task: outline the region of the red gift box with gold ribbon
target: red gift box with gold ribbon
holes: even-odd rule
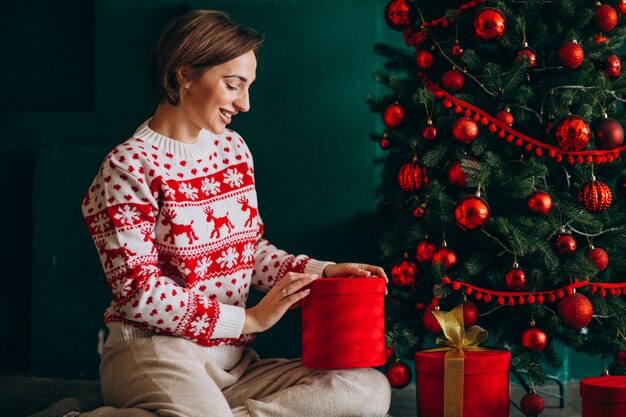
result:
[[[582,417],[626,417],[626,376],[608,376],[604,376],[585,378],[580,381],[580,395],[582,399]]]
[[[302,300],[302,343],[303,347],[302,362],[305,367],[327,369],[371,367],[383,365],[385,361],[384,299],[386,283],[384,278],[369,278],[361,277],[351,278],[319,278],[310,284],[311,293]]]
[[[415,357],[416,382],[418,413],[419,417],[509,417],[509,396],[510,392],[509,379],[510,351],[483,348],[478,345],[487,339],[487,332],[478,326],[473,326],[467,329],[463,328],[462,305],[449,312],[434,312],[444,332],[445,338],[436,340],[445,347],[416,352]]]

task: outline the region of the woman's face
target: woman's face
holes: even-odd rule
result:
[[[187,112],[191,122],[198,127],[208,130],[215,134],[221,134],[232,119],[239,111],[246,112],[250,109],[249,94],[249,88],[255,78],[257,62],[254,52],[252,50],[228,62],[209,68],[198,80],[189,82],[187,92],[182,93],[181,104]]]

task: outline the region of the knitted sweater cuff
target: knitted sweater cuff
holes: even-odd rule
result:
[[[314,259],[309,259],[304,268],[304,274],[314,274],[321,277],[325,267],[330,264],[334,264],[334,262],[323,261],[319,261]]]
[[[245,308],[226,304],[219,303],[220,313],[214,332],[211,336],[212,339],[219,338],[237,338],[241,336],[244,324],[245,316]]]

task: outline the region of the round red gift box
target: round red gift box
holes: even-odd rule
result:
[[[601,376],[582,379],[580,382],[580,395],[582,398],[582,417],[622,417],[626,416],[626,376]]]
[[[303,347],[302,362],[305,367],[327,369],[372,367],[383,365],[385,360],[384,298],[386,285],[384,278],[321,278],[312,282],[310,286],[311,292],[302,300],[302,343]]]

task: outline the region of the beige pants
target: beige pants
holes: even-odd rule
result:
[[[288,417],[330,417],[337,416],[372,417],[385,416],[389,408],[391,393],[387,379],[383,374],[371,368],[344,370],[313,370],[304,368],[299,360],[274,359],[258,360],[255,351],[247,350],[239,364],[233,370],[225,371],[215,366],[198,345],[185,339],[166,336],[154,336],[125,342],[104,352],[100,370],[103,401],[109,405],[80,415],[84,417],[208,417]]]

